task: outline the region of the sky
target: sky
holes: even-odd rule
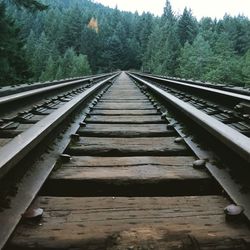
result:
[[[191,8],[193,15],[199,19],[202,17],[207,16],[219,19],[223,17],[225,13],[229,14],[233,16],[237,16],[238,14],[242,14],[250,18],[250,0],[170,0],[171,5],[173,10],[176,14],[181,14],[185,6]],[[148,12],[148,11],[156,15],[162,15],[164,7],[166,0],[93,0],[96,2],[102,3],[103,5],[108,6],[113,8],[117,5],[118,9],[133,12],[137,11],[141,14],[143,11]]]

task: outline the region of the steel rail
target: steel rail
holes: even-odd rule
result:
[[[4,176],[8,172],[38,144],[45,137],[60,123],[71,113],[75,110],[77,106],[81,104],[84,100],[106,83],[116,77],[119,74],[114,74],[114,75],[96,84],[77,96],[73,99],[60,108],[44,118],[33,126],[16,137],[0,149],[0,178]]]
[[[215,83],[211,83],[192,80],[186,80],[186,79],[170,77],[158,76],[159,77],[168,80],[174,80],[185,83],[189,83],[194,85],[206,87],[214,89],[218,89],[223,90],[229,92],[236,93],[244,95],[250,96],[250,91],[241,87],[241,86],[221,84]]]
[[[176,77],[172,77],[168,76],[154,74],[142,73],[144,76],[151,77],[158,77],[162,79],[167,81],[172,80],[184,83],[189,83],[198,86],[209,87],[207,88],[218,89],[223,90],[229,92],[241,94],[245,95],[250,96],[250,88],[247,89],[240,86],[232,85],[228,85],[219,83],[215,83],[205,82],[197,80],[185,79]],[[138,73],[136,72],[135,72],[133,73]]]
[[[236,93],[232,92],[230,92],[227,90],[223,90],[207,87],[202,86],[189,83],[185,83],[180,81],[167,79],[155,76],[147,75],[146,75],[139,73],[132,72],[132,74],[143,77],[145,77],[152,80],[157,80],[162,81],[166,83],[170,83],[175,84],[179,86],[191,88],[196,90],[208,92],[206,93],[210,94],[214,94],[230,98],[238,101],[241,102],[241,101],[246,102],[250,102],[250,96]]]
[[[78,84],[82,82],[86,82],[90,80],[97,80],[106,76],[107,77],[113,74],[111,73],[106,74],[100,75],[95,77],[83,78],[76,80],[70,80],[66,82],[57,84],[52,86],[43,87],[36,89],[29,90],[19,93],[12,94],[5,96],[0,97],[0,105],[6,104],[12,102],[25,98],[32,96],[33,96],[51,91],[58,89],[59,89],[73,85],[74,85]]]
[[[183,101],[161,89],[157,87],[143,79],[133,74],[129,73],[130,76],[136,80],[142,83],[158,94],[173,105],[174,107],[178,109],[187,116],[206,130],[239,155],[246,161],[250,164],[250,138],[233,129],[214,118],[210,116],[199,110],[193,106]]]
[[[0,86],[0,97],[14,94],[26,91],[33,90],[49,86],[52,86],[63,83],[76,80],[84,80],[84,79],[92,77],[92,75],[88,75],[88,76],[79,77],[69,78],[58,80],[42,82],[37,82],[30,84],[28,84],[26,83],[15,86],[15,85]]]

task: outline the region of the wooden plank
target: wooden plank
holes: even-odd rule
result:
[[[134,97],[136,96],[116,96],[109,94],[111,95],[107,95],[105,94],[100,100],[104,101],[108,100],[121,101],[134,101],[132,100],[136,101],[139,100],[146,101],[149,99],[143,95],[138,96]]]
[[[192,168],[194,157],[73,157],[70,163],[62,165],[57,171],[53,172],[42,191],[43,195],[64,196],[154,196],[168,196],[199,195],[218,194],[220,190],[213,179],[204,171],[199,171]]]
[[[105,99],[105,101],[102,97],[98,103],[111,103],[109,102],[114,103],[137,103],[135,104],[140,103],[152,104],[151,103],[148,99],[141,100],[135,99],[130,100],[132,99],[115,99],[111,98],[109,99]]]
[[[123,94],[125,93],[130,94],[141,95],[145,97],[145,95],[143,95],[137,87],[133,88],[130,88],[130,86],[133,86],[131,85],[127,87],[129,88],[122,88],[118,85],[113,85],[106,93],[106,95],[120,95],[121,93]]]
[[[113,90],[110,93],[106,93],[104,97],[108,99],[111,98],[111,99],[114,98],[122,98],[126,97],[125,99],[129,98],[130,95],[131,97],[132,95],[133,99],[137,99],[137,97],[140,98],[145,98],[146,96],[141,93],[140,92],[135,90],[136,91],[124,91],[111,89]]]
[[[44,213],[41,220],[33,223],[21,223],[17,228],[7,247],[8,250],[20,249],[118,249],[191,249],[206,249],[210,250],[219,249],[227,250],[232,249],[249,249],[250,233],[246,223],[226,223],[223,208],[230,203],[220,196],[203,196],[199,197],[193,196],[191,197],[164,197],[154,198],[150,197],[140,198],[136,197],[128,198],[97,197],[93,198],[51,197],[38,197],[32,207],[40,207],[44,209]]]
[[[113,110],[134,109],[141,110],[150,109],[154,109],[156,108],[152,106],[154,105],[145,104],[141,104],[135,103],[134,104],[128,103],[122,103],[118,105],[117,103],[101,103],[103,104],[98,104],[93,108],[96,109],[108,109]]]
[[[98,167],[92,168],[86,167],[82,168],[78,168],[74,167],[63,167],[58,171],[51,176],[52,179],[58,179],[82,181],[87,180],[109,182],[109,183],[120,182],[118,183],[125,182],[130,183],[133,181],[139,182],[144,181],[157,183],[163,181],[180,180],[193,179],[191,180],[200,179],[204,179],[209,177],[205,172],[198,171],[193,169],[189,169],[185,166],[181,167],[157,166],[145,166],[123,167],[104,167],[106,168]]]
[[[128,167],[143,166],[147,166],[180,167],[186,166],[188,168],[192,167],[193,163],[196,158],[192,156],[164,157],[143,156],[139,157],[105,157],[79,156],[73,156],[69,163],[64,163],[62,167],[78,167],[82,168],[87,167]]]
[[[125,110],[127,109],[121,110],[108,110],[102,109],[104,110],[97,110],[95,109],[91,111],[92,116],[93,115],[152,115],[159,114],[155,109],[151,109],[137,110],[139,109],[131,110]]]
[[[176,132],[172,130],[167,130],[167,129],[165,124],[112,124],[112,126],[109,125],[111,124],[90,124],[88,123],[85,128],[80,128],[77,133],[81,135],[82,136],[103,137],[145,137],[172,136],[176,135]]]
[[[148,115],[135,116],[123,115],[125,116],[99,115],[92,115],[91,117],[86,119],[87,122],[94,123],[131,123],[135,124],[158,123],[165,123],[167,122],[163,121],[159,115],[154,115],[146,116]]]
[[[53,179],[59,179],[82,180],[80,181],[89,180],[98,180],[110,182],[129,182],[134,180],[137,181],[145,181],[157,183],[163,180],[168,181],[174,180],[197,179],[201,179],[210,178],[206,172],[193,169],[193,168],[189,166],[193,163],[194,159],[190,157],[191,161],[189,164],[177,165],[179,166],[172,165],[168,165],[168,157],[162,157],[160,166],[157,164],[157,160],[155,163],[147,164],[135,161],[133,166],[129,164],[129,167],[125,162],[124,166],[120,166],[116,167],[112,161],[113,159],[109,158],[111,166],[102,167],[98,166],[93,167],[89,167],[85,166],[80,168],[78,164],[70,166],[65,166],[61,167],[58,171],[54,172],[51,177]],[[102,161],[103,157],[98,160]],[[189,159],[187,156],[183,158]],[[116,163],[118,160],[116,157]]]
[[[71,145],[66,151],[70,154],[75,155],[99,155],[101,156],[106,155],[117,156],[124,155],[122,156],[131,155],[138,155],[136,156],[145,155],[163,155],[167,156],[172,155],[190,155],[190,150],[183,144],[174,143],[175,137],[154,137],[148,138],[144,137],[140,138],[107,138],[89,137],[85,137],[80,139],[80,141]]]

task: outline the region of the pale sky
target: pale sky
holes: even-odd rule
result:
[[[242,14],[246,16],[250,17],[250,0],[170,0],[173,10],[177,14],[181,14],[185,6],[192,9],[193,15],[199,19],[204,16],[208,16],[214,18],[223,18],[224,14],[227,13],[233,16],[237,16],[238,14]],[[135,12],[136,10],[141,14],[143,11],[148,12],[148,11],[156,15],[162,15],[164,7],[166,0],[93,0],[96,2],[102,3],[103,5],[108,6],[114,8],[117,4],[118,9],[128,11]]]

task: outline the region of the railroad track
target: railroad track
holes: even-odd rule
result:
[[[62,106],[69,101],[97,82],[110,76],[110,74],[97,75],[99,76],[88,77],[70,80],[64,80],[43,84],[37,84],[29,86],[22,86],[13,90],[9,89],[2,92],[6,94],[0,97],[0,139],[0,146],[2,146],[8,142],[11,138],[16,136],[25,130],[26,130],[38,121]]]
[[[0,97],[14,95],[12,94],[17,94],[23,92],[25,92],[33,90],[44,89],[48,87],[56,86],[60,88],[59,85],[63,86],[64,83],[73,83],[72,86],[75,81],[75,85],[79,79],[82,83],[87,81],[96,79],[101,78],[106,76],[104,75],[110,75],[108,74],[100,74],[98,75],[92,75],[81,77],[69,78],[58,80],[42,82],[30,83],[22,84],[7,86],[0,86]]]
[[[201,110],[206,112],[209,115],[226,124],[245,135],[250,136],[250,91],[242,89],[234,89],[226,87],[220,87],[216,85],[211,86],[211,84],[201,84],[193,83],[189,81],[185,82],[183,81],[163,78],[161,77],[138,73],[134,73],[138,76],[142,77],[153,84],[179,98]]]
[[[250,91],[243,89],[237,89],[221,86],[214,85],[181,80],[177,80],[155,76],[139,73],[135,73],[138,77],[143,77],[143,79],[155,84],[160,88],[170,93],[201,110],[206,112],[209,115],[226,124],[245,135],[250,136]]]
[[[249,249],[250,245],[249,223],[250,211],[249,184],[248,184],[250,153],[249,137],[199,109],[194,105],[182,101],[170,92],[163,91],[163,85],[153,84],[140,75],[120,73],[112,75],[90,86],[71,98],[28,128],[18,134],[0,148],[0,170],[2,195],[1,200],[0,225],[4,226],[0,233],[0,246],[6,249],[209,249]],[[238,206],[228,206],[233,203]]]

